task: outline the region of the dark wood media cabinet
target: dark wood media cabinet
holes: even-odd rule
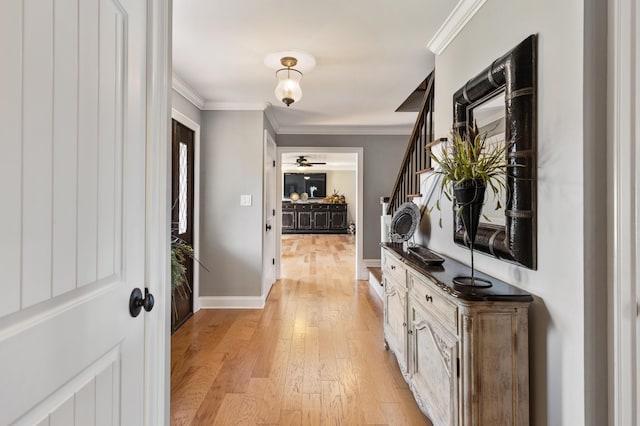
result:
[[[318,203],[282,202],[282,234],[321,233],[347,233],[347,204],[340,204]]]

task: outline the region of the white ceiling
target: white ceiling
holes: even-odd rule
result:
[[[271,102],[267,112],[280,133],[335,133],[347,129],[352,133],[409,133],[417,113],[393,112],[433,69],[434,57],[427,48],[427,43],[458,2],[454,0],[328,0],[321,1],[288,0],[175,0],[173,4],[173,71],[181,92],[193,92],[191,97],[204,109],[262,109]],[[274,97],[276,82],[274,70],[263,64],[268,54],[284,50],[303,50],[316,58],[315,68],[305,74],[302,83],[303,98],[288,108]]]

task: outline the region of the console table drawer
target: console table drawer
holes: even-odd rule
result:
[[[451,329],[455,334],[457,329],[458,311],[457,306],[448,300],[442,294],[442,290],[439,290],[434,284],[428,283],[428,278],[416,275],[410,268],[407,274],[412,297],[418,303],[425,309],[433,314],[442,320],[444,325]]]
[[[392,255],[385,253],[383,260],[382,271],[383,269],[383,275],[406,287],[406,267],[400,260],[396,258]]]

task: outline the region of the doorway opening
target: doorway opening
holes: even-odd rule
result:
[[[281,267],[284,241],[288,235],[347,234],[347,229],[355,229],[354,241],[355,247],[353,274],[356,280],[368,280],[368,270],[364,267],[362,230],[363,218],[363,147],[279,147],[277,158],[277,192],[278,196],[277,211],[278,219],[276,233],[277,237],[276,258],[276,277],[281,278]],[[298,194],[293,182],[285,182],[285,173],[315,174],[323,176],[313,176],[319,181],[312,187],[299,187],[302,192]],[[331,200],[334,190],[344,198]],[[300,165],[300,157],[313,166]],[[352,176],[350,183],[348,175]],[[353,226],[349,227],[351,221]]]

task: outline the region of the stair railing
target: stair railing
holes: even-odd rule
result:
[[[400,170],[393,188],[390,198],[386,214],[393,215],[400,205],[410,200],[415,197],[420,197],[420,174],[432,170],[431,165],[431,161],[426,149],[425,145],[433,140],[434,82],[435,69],[427,78],[426,90],[421,105],[417,119],[410,137]]]

